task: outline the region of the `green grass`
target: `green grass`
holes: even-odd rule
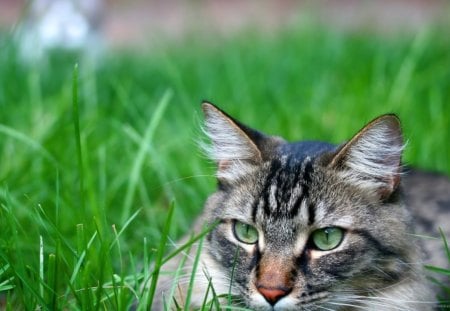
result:
[[[151,283],[158,270],[149,268],[151,263],[161,264],[166,231],[173,240],[187,232],[209,193],[215,189],[214,166],[202,155],[197,146],[201,133],[200,101],[207,98],[255,128],[293,140],[318,139],[337,143],[347,139],[366,122],[381,113],[394,112],[401,117],[408,144],[405,163],[450,174],[450,39],[444,31],[428,28],[415,35],[381,37],[373,34],[349,34],[309,26],[265,36],[249,32],[228,38],[203,38],[190,36],[178,42],[160,41],[145,53],[132,51],[114,51],[102,58],[96,67],[75,55],[58,53],[36,65],[24,65],[18,60],[11,40],[5,34],[0,40],[0,301],[6,301],[6,309],[64,309],[73,310],[126,309],[137,299],[143,307],[154,299],[151,293],[141,293],[139,283],[145,281]],[[171,201],[175,207],[169,218]]]

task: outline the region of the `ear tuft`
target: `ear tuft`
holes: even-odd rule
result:
[[[249,129],[244,126],[211,103],[207,102],[203,102],[202,107],[205,118],[205,124],[203,130],[213,144],[204,148],[209,157],[215,161],[218,165],[217,176],[220,180],[230,182],[248,173],[254,169],[256,165],[262,161],[261,152],[255,143],[250,137],[248,133],[246,133]]]
[[[404,146],[399,119],[394,115],[389,114],[378,117],[367,125],[361,130],[347,143],[343,145],[331,161],[330,166],[338,170],[341,176],[347,181],[363,188],[373,189],[378,194],[380,198],[388,198],[397,187],[400,181],[401,167],[401,157]]]

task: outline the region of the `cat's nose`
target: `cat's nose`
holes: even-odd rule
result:
[[[263,286],[258,286],[257,288],[260,293],[271,305],[275,305],[279,300],[287,295],[292,290],[287,288],[282,287],[272,288],[267,288]]]

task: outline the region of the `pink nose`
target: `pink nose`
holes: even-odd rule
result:
[[[282,298],[287,295],[290,291],[289,289],[281,288],[268,288],[260,286],[258,286],[258,290],[265,299],[272,305],[273,305],[277,302]]]

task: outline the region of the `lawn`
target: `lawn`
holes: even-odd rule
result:
[[[74,54],[55,53],[38,64],[24,64],[18,57],[12,40],[5,33],[0,37],[0,309],[126,310],[135,300],[152,300],[140,293],[139,282],[151,276],[150,265],[158,257],[163,229],[167,226],[169,240],[175,240],[188,231],[206,197],[215,189],[214,166],[200,151],[198,144],[202,139],[200,100],[210,100],[253,127],[291,140],[314,139],[338,143],[350,137],[369,120],[382,113],[395,113],[400,116],[408,143],[404,158],[406,164],[450,174],[450,39],[447,33],[431,26],[415,34],[389,35],[338,32],[312,24],[267,35],[247,31],[228,37],[191,35],[175,42],[161,40],[146,50],[118,50],[106,53],[95,65]],[[170,224],[165,221],[174,206]]]

